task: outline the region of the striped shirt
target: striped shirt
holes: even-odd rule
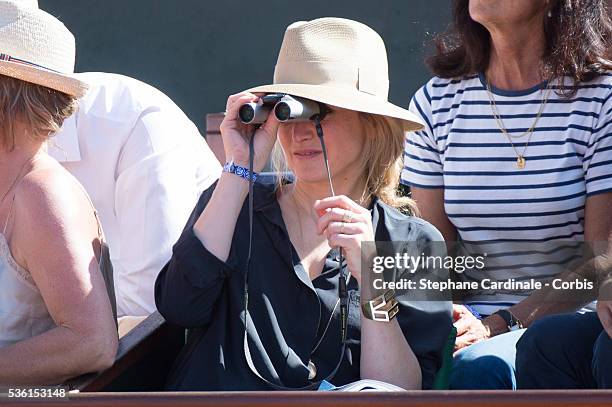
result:
[[[488,253],[487,270],[464,273],[467,279],[491,278],[495,280],[545,278],[558,273],[563,264],[577,259],[571,246],[584,239],[584,210],[587,197],[612,190],[612,73],[581,84],[576,94],[568,98],[557,94],[558,82],[551,82],[549,97],[528,144],[529,135],[511,139],[518,154],[524,154],[526,165],[524,169],[517,168],[517,154],[495,120],[483,76],[476,75],[459,80],[452,80],[435,77],[416,92],[409,108],[426,122],[424,130],[407,134],[401,183],[418,188],[444,188],[444,205],[447,216],[456,229],[461,241],[481,242],[479,251]],[[519,136],[533,125],[549,84],[544,83],[523,91],[508,91],[492,87],[493,97],[504,125],[510,135]],[[472,293],[465,301],[485,315],[518,302],[526,296],[526,292],[498,291]]]

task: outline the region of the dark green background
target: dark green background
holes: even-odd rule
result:
[[[295,21],[327,16],[350,18],[367,24],[380,33],[386,43],[390,68],[390,101],[406,107],[413,92],[430,76],[422,61],[432,48],[430,41],[434,33],[444,29],[450,20],[450,0],[263,0],[259,1],[231,0],[220,1],[196,0],[39,0],[39,7],[60,19],[75,35],[77,43],[76,71],[103,71],[119,73],[138,78],[164,91],[178,104],[203,131],[205,113],[225,110],[226,96],[252,86],[271,82],[277,54],[286,26]]]

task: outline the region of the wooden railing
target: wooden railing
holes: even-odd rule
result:
[[[210,406],[223,407],[275,407],[279,406],[294,407],[399,407],[404,406],[475,407],[484,406],[507,407],[513,406],[530,407],[558,406],[577,407],[598,407],[612,404],[612,391],[608,390],[598,391],[434,391],[413,391],[401,393],[369,393],[297,392],[225,392],[191,393],[87,393],[70,395],[68,404],[65,400],[47,399],[44,405],[49,407],[76,406],[96,406],[129,407],[135,406],[180,407]],[[20,406],[39,406],[42,404],[29,400],[23,400]]]

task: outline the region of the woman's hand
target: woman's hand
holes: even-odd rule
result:
[[[608,335],[612,340],[612,301],[609,300],[605,301],[598,301],[596,307],[598,316],[602,325]]]
[[[319,219],[317,223],[317,230],[319,234],[325,234],[330,247],[338,247],[343,248],[348,268],[352,276],[356,278],[357,282],[361,285],[361,243],[364,241],[374,241],[374,235],[370,211],[362,207],[346,196],[337,196],[323,199],[315,202],[314,208],[319,215]]]
[[[608,274],[607,278],[603,280],[600,287],[598,299],[596,307],[597,313],[601,323],[608,336],[612,339],[612,275]],[[610,273],[609,268],[608,269],[608,273]]]
[[[243,92],[229,97],[227,101],[225,117],[220,126],[226,157],[228,161],[232,160],[238,165],[243,166],[248,168],[249,158],[249,139],[256,125],[246,125],[241,122],[238,115],[239,110],[242,105],[246,103],[255,102],[259,100],[258,96],[247,92]],[[267,119],[256,132],[254,144],[254,162],[253,171],[258,172],[264,168],[276,139],[279,123],[276,119],[274,114],[270,114]]]
[[[464,305],[453,304],[453,317],[454,325],[457,330],[457,335],[454,350],[456,352],[463,348],[487,339],[499,333],[501,328],[494,318],[500,318],[494,315],[483,320],[476,318]]]

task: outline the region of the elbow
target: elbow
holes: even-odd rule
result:
[[[420,368],[417,368],[414,376],[410,378],[410,379],[406,384],[405,390],[423,390],[423,386],[422,373]]]
[[[155,287],[155,301],[157,310],[169,323],[186,328],[193,328],[200,327],[209,323],[211,319],[212,309],[220,293],[221,288],[221,284],[214,284],[209,287],[201,288],[196,288],[183,278],[177,273],[171,278],[166,279],[167,274],[159,274]]]
[[[179,304],[167,297],[167,288],[160,283],[160,275],[155,285],[155,292],[154,296],[156,308],[159,313],[163,316],[165,320],[172,324],[180,326],[184,326],[182,323],[182,317],[180,312],[176,312],[176,310],[181,308]]]
[[[96,350],[91,350],[92,357],[91,364],[92,371],[102,371],[107,369],[114,365],[118,349],[118,336],[116,335],[111,335],[104,341],[97,341],[99,342],[96,347]]]
[[[207,312],[195,313],[189,311],[185,312],[180,312],[180,310],[185,308],[161,307],[158,304],[158,311],[168,323],[184,328],[196,328],[204,326],[210,323],[210,313]]]
[[[163,300],[156,295],[156,305],[157,309],[160,314],[165,320],[171,324],[187,328],[191,328],[190,320],[188,312],[179,312],[185,307],[181,307],[180,304],[174,304]]]
[[[87,373],[103,371],[111,367],[115,362],[118,349],[118,335],[113,325],[113,330],[108,328],[101,330],[92,329],[87,333],[82,335],[75,350],[75,354],[77,357],[77,362],[72,376],[76,376]]]

